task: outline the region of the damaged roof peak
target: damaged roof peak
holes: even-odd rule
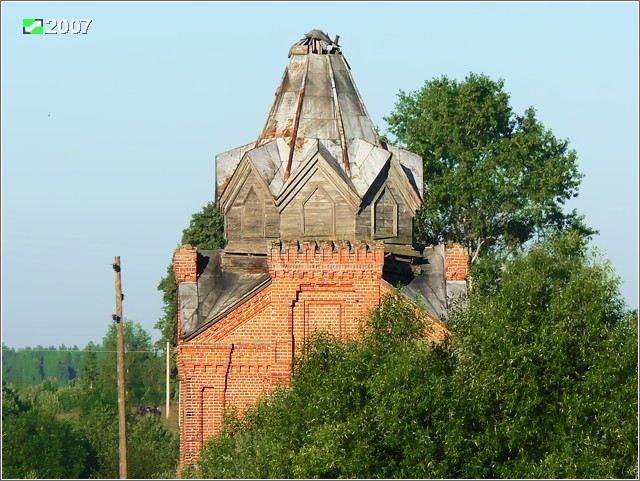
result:
[[[322,31],[317,29],[314,29],[309,32],[300,40],[290,47],[289,56],[294,55],[305,55],[310,53],[317,54],[337,54],[341,53],[338,43],[339,37],[337,35],[333,41],[332,41],[329,36]]]

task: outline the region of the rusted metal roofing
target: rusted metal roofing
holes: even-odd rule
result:
[[[400,291],[410,299],[419,302],[431,316],[445,322],[449,320],[449,310],[453,303],[467,303],[467,286],[465,281],[447,281],[445,277],[445,260],[444,244],[425,248],[421,255],[415,256],[410,253],[403,253],[399,256],[391,256],[386,260],[382,278],[394,287],[400,286]],[[404,258],[405,262],[398,261],[397,258]]]
[[[423,190],[422,171],[422,158],[396,146],[388,146],[380,140],[351,74],[350,68],[337,43],[339,36],[332,41],[328,35],[319,30],[312,30],[292,46],[289,53],[289,61],[277,90],[263,129],[255,142],[216,156],[217,200],[244,155],[248,156],[261,174],[275,198],[285,190],[287,182],[298,168],[302,167],[312,148],[322,146],[333,156],[340,169],[351,181],[357,195],[362,199],[374,180],[392,157],[396,157],[420,198]]]
[[[241,269],[225,266],[222,256],[223,250],[199,250],[197,263],[199,274],[197,283],[180,283],[181,316],[182,322],[180,336],[188,340],[203,331],[233,310],[239,305],[255,295],[269,285],[271,280],[266,268],[248,268]]]

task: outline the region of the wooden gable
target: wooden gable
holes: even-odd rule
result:
[[[253,164],[249,156],[245,155],[220,196],[219,207],[225,218],[225,237],[228,243],[227,251],[231,252],[266,253],[266,240],[270,238],[277,238],[279,234],[279,215],[272,196],[266,184]]]
[[[355,240],[355,220],[360,200],[344,176],[340,174],[339,169],[327,154],[319,150],[297,169],[282,194],[276,201],[281,217],[281,237],[287,239],[305,238],[322,239],[346,239]]]
[[[411,244],[413,233],[413,218],[421,203],[421,199],[397,159],[392,157],[386,167],[382,169],[379,176],[372,184],[370,189],[364,197],[356,220],[357,234],[358,238],[369,239],[383,239],[388,243]]]

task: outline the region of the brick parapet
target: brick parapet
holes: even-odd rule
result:
[[[277,241],[269,242],[267,250],[267,260],[270,274],[272,278],[284,277],[295,278],[320,278],[332,279],[349,273],[365,276],[381,277],[382,269],[384,262],[384,245],[381,241],[372,243],[341,241]]]
[[[469,258],[468,251],[466,247],[456,243],[450,243],[445,246],[445,279],[448,281],[457,281],[466,280],[468,272],[468,266]]]
[[[176,281],[179,284],[183,282],[197,282],[197,250],[189,244],[187,244],[177,248],[174,252],[173,260],[173,264]]]

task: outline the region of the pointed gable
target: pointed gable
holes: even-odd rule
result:
[[[263,129],[255,142],[224,153],[217,156],[217,198],[219,207],[229,213],[226,236],[230,242],[234,239],[247,239],[249,229],[256,235],[259,231],[258,220],[245,220],[250,210],[247,189],[241,185],[245,182],[255,182],[254,192],[257,198],[269,196],[280,218],[264,225],[264,238],[278,237],[282,235],[325,238],[336,236],[354,240],[362,233],[369,239],[375,238],[375,230],[365,226],[356,229],[356,217],[365,210],[373,213],[370,204],[390,175],[394,175],[385,202],[392,197],[397,201],[397,215],[402,219],[413,214],[419,206],[422,193],[422,158],[401,149],[381,142],[352,76],[349,66],[339,46],[324,33],[313,30],[291,48],[287,65],[277,90]],[[268,202],[255,200],[255,216],[268,217]],[[229,211],[242,191],[243,215]],[[365,222],[369,226],[376,224],[373,219]],[[396,221],[380,219],[378,224]],[[320,205],[326,206],[326,212],[320,212]],[[383,210],[393,216],[393,209]],[[322,232],[321,223],[327,227]]]

